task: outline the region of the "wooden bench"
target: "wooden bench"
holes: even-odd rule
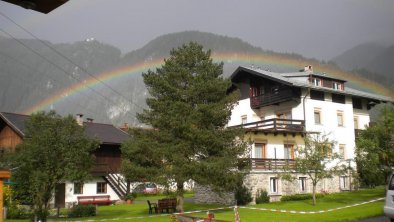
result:
[[[77,197],[79,206],[80,205],[86,205],[90,204],[99,205],[108,205],[112,203],[112,202],[110,199],[110,195],[101,195],[99,196],[79,196]]]
[[[157,203],[158,210],[161,214],[162,213],[164,209],[168,214],[169,210],[173,210],[173,212],[177,212],[176,211],[177,200],[174,198],[170,198],[172,199],[164,199],[158,200],[158,205]]]

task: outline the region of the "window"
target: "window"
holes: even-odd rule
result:
[[[258,96],[259,95],[258,88],[254,87],[252,89],[252,96]]]
[[[310,92],[310,98],[314,100],[320,100],[322,101],[326,100],[323,98],[325,98],[324,96],[324,92],[312,90]]]
[[[339,155],[341,159],[346,159],[345,152],[346,151],[345,146],[344,144],[340,144],[339,147]]]
[[[342,90],[342,84],[337,82],[333,82],[332,88],[336,90]]]
[[[359,129],[359,121],[357,116],[354,116],[353,121],[354,119],[354,129]]]
[[[266,148],[264,143],[256,143],[255,146],[255,153],[254,157],[257,158],[265,158],[266,156],[266,150],[265,150]]]
[[[292,144],[284,144],[284,159],[294,159],[294,145]]]
[[[392,175],[388,186],[388,190],[394,190],[394,175]]]
[[[243,125],[247,123],[247,117],[248,116],[244,115],[242,116],[241,117],[241,124]]]
[[[362,106],[362,100],[359,98],[354,98],[353,96],[352,100],[353,108],[356,109],[360,109],[364,108]]]
[[[332,102],[345,104],[345,96],[343,95],[336,94],[332,94]]]
[[[74,183],[74,194],[83,194],[83,183]]]
[[[300,192],[304,192],[308,191],[306,189],[306,182],[307,178],[305,177],[299,177],[299,186]]]
[[[105,182],[97,182],[97,194],[100,194],[107,193],[107,183]]]
[[[273,193],[278,193],[278,178],[274,177],[271,177],[270,180],[270,192]]]
[[[345,190],[349,189],[348,185],[348,181],[349,177],[347,176],[340,176],[340,188],[341,190]]]
[[[332,144],[319,144],[318,147],[319,147],[318,149],[320,150],[321,154],[324,158],[331,159],[332,155]]]
[[[314,86],[321,86],[321,80],[317,78],[312,78],[312,81],[311,81]]]
[[[321,124],[321,110],[319,109],[315,109],[314,112],[314,121],[316,125]]]
[[[344,119],[343,112],[342,111],[338,111],[337,114],[337,120],[338,126],[344,126]]]

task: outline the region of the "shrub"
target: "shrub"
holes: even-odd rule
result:
[[[284,202],[288,201],[292,201],[305,200],[311,199],[313,198],[312,194],[308,193],[309,194],[299,194],[289,195],[285,195],[281,197],[280,201]],[[325,194],[319,193],[317,193],[316,196],[316,198],[320,198],[325,196]]]
[[[137,193],[133,192],[129,193],[128,193],[125,198],[127,200],[133,200],[137,197]]]
[[[268,192],[265,190],[258,189],[256,195],[256,204],[265,203],[269,203],[270,201],[270,199],[268,195]]]
[[[239,187],[238,187],[235,193],[235,198],[237,202],[237,205],[245,205],[249,203],[253,200],[251,193],[249,189],[243,185]]]
[[[78,217],[82,217],[95,216],[96,214],[96,207],[93,205],[74,205],[70,210],[68,214],[68,217],[74,217],[72,218]]]

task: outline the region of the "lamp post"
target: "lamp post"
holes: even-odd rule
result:
[[[11,175],[11,172],[8,170],[6,170],[0,169],[0,222],[2,222],[4,221],[3,210],[3,191],[4,179],[9,179]]]

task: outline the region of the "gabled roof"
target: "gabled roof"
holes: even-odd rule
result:
[[[4,112],[0,112],[0,118],[18,134],[19,136],[24,137],[25,127],[25,121],[29,116],[21,114],[11,113]]]
[[[89,122],[84,122],[85,130],[86,135],[92,138],[98,139],[101,143],[106,144],[120,144],[129,139],[129,135],[127,133],[120,129],[110,124],[95,123]]]
[[[128,134],[122,130],[110,124],[106,124],[89,122],[84,122],[85,131],[86,135],[90,138],[99,140],[103,144],[114,144],[118,145],[122,143],[129,138]],[[13,113],[0,112],[0,118],[16,132],[22,137],[26,136],[25,135],[25,121],[31,116],[19,114]]]
[[[257,68],[253,68],[249,67],[239,66],[233,73],[230,77],[233,82],[240,78],[242,74],[246,72],[252,75],[268,79],[290,86],[302,88],[307,88],[312,89],[318,91],[323,91],[337,94],[341,94],[348,95],[370,99],[375,100],[386,102],[390,102],[393,103],[394,101],[393,99],[389,97],[362,91],[346,86],[344,91],[340,91],[342,90],[337,90],[325,87],[321,87],[315,86],[309,83],[292,77],[306,77],[309,75],[305,72],[293,73],[277,73]],[[345,81],[344,79],[340,81]]]

